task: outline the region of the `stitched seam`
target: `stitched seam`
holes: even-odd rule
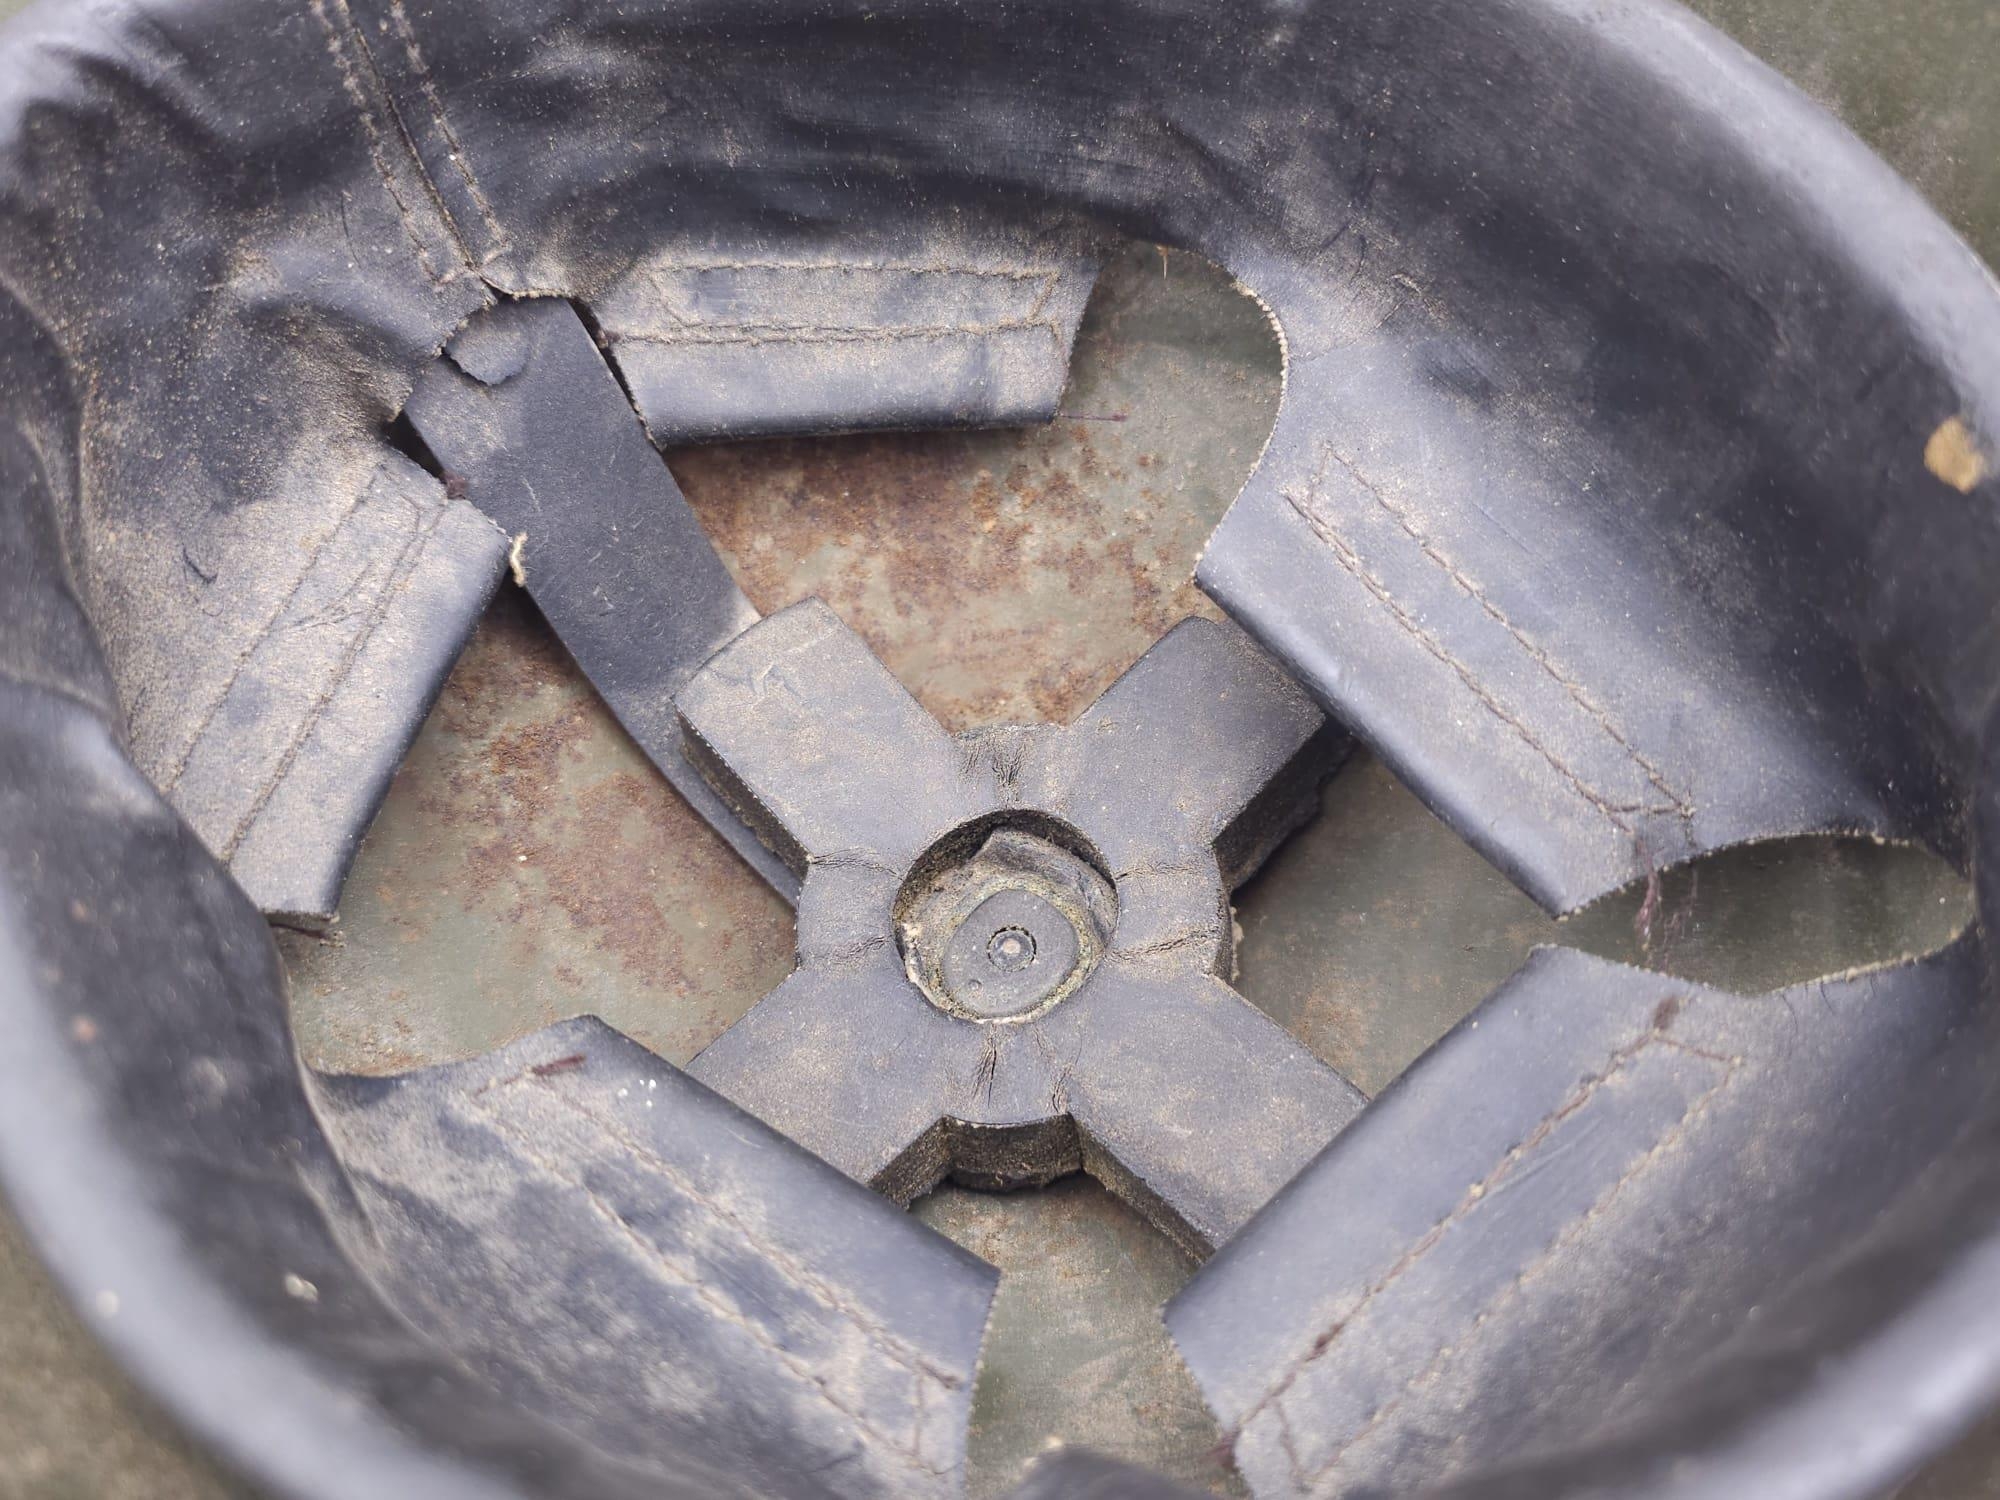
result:
[[[1293,1483],[1319,1493],[1328,1474],[1418,1389],[1433,1382],[1455,1355],[1494,1317],[1513,1301],[1530,1281],[1542,1273],[1561,1253],[1577,1242],[1630,1184],[1650,1168],[1677,1143],[1737,1076],[1744,1058],[1719,1056],[1684,1046],[1680,1049],[1723,1067],[1723,1075],[1693,1101],[1671,1129],[1615,1181],[1585,1212],[1576,1218],[1547,1247],[1483,1308],[1454,1344],[1442,1346],[1421,1371],[1410,1379],[1328,1458],[1309,1474],[1294,1470]]]
[[[693,1199],[733,1227],[752,1248],[812,1292],[817,1300],[864,1332],[872,1346],[902,1368],[954,1390],[962,1383],[955,1373],[941,1369],[863,1309],[842,1298],[837,1289],[783,1247],[769,1240],[728,1206],[711,1196],[686,1174],[631,1137],[615,1121],[553,1089],[531,1070],[480,1090],[481,1095],[493,1088],[533,1087],[619,1143],[641,1168],[663,1178],[679,1192]]]
[[[691,261],[673,261],[649,266],[646,271],[655,277],[677,271],[705,272],[719,270],[831,271],[855,275],[935,275],[987,279],[1042,282],[1044,298],[1062,274],[1055,268],[1003,268],[971,267],[940,262],[893,262],[859,263],[827,260],[819,261],[749,260],[712,259]]]
[[[677,272],[701,273],[724,270],[829,271],[848,276],[939,276],[1039,284],[1034,300],[1023,316],[984,323],[913,325],[898,328],[864,325],[764,322],[690,322],[674,310],[663,286],[663,307],[682,333],[668,334],[644,330],[618,330],[618,340],[663,345],[761,345],[771,343],[804,345],[904,341],[933,341],[953,337],[989,336],[1005,332],[1044,329],[1058,346],[1063,334],[1058,322],[1043,315],[1062,275],[1056,268],[986,268],[934,263],[855,264],[841,261],[712,260],[675,262],[649,267],[647,273],[657,286]]]
[[[1577,1088],[1498,1161],[1481,1180],[1470,1187],[1452,1209],[1420,1236],[1404,1254],[1347,1309],[1318,1334],[1312,1345],[1275,1380],[1237,1422],[1235,1430],[1240,1434],[1254,1419],[1286,1393],[1306,1369],[1326,1353],[1337,1337],[1357,1320],[1377,1298],[1414,1267],[1490,1192],[1600,1090],[1647,1048],[1660,1044],[1715,1063],[1727,1060],[1671,1039],[1657,1026],[1612,1053],[1600,1071]]]
[[[582,1194],[599,1216],[620,1233],[644,1259],[690,1290],[720,1320],[739,1329],[801,1379],[805,1388],[916,1470],[936,1477],[950,1471],[925,1463],[916,1449],[921,1435],[914,1430],[902,1444],[878,1428],[867,1416],[846,1404],[834,1392],[826,1379],[777,1341],[768,1330],[746,1317],[708,1284],[699,1267],[673,1257],[659,1245],[638,1232],[619,1212],[576,1174],[537,1153],[533,1140],[499,1113],[479,1101],[478,1093],[460,1096],[499,1133],[511,1139],[524,1156],[545,1173]],[[719,1206],[700,1193],[689,1195],[704,1206],[715,1211]],[[764,1248],[753,1239],[752,1248]]]
[[[1671,786],[1658,766],[1633,745],[1601,706],[1592,700],[1582,685],[1567,674],[1486,596],[1478,585],[1434,545],[1429,536],[1416,527],[1407,510],[1398,506],[1346,456],[1328,445],[1324,453],[1339,463],[1438,568],[1516,641],[1524,651],[1627,754],[1658,791],[1673,801],[1684,817],[1692,818],[1694,810],[1688,797]],[[1323,465],[1314,487],[1325,472]]]
[[[403,39],[406,56],[427,102],[433,120],[446,147],[447,157],[458,172],[473,203],[494,241],[494,245],[481,260],[482,266],[512,249],[511,239],[499,223],[490,201],[479,183],[460,139],[446,117],[441,95],[421,50],[403,0],[391,0],[390,13]]]
[[[646,331],[617,333],[617,341],[668,346],[715,346],[780,344],[815,345],[904,341],[932,341],[958,337],[979,337],[1011,332],[1027,332],[1040,329],[1059,337],[1060,330],[1054,321],[1025,319],[986,323],[969,323],[953,325],[914,325],[892,328],[843,325],[781,324],[732,324],[684,325],[685,332],[669,334]]]
[[[394,553],[385,557],[378,548],[363,559],[360,571],[343,589],[340,596],[325,603],[311,612],[280,620],[272,633],[298,634],[317,631],[344,624],[357,618],[364,619],[372,612],[379,597],[378,578],[392,577],[407,545],[407,531],[402,545],[398,546]]]
[[[1315,512],[1308,501],[1285,489],[1281,494],[1310,529],[1329,548],[1336,560],[1388,609],[1396,622],[1434,657],[1453,670],[1476,699],[1505,724],[1563,778],[1580,797],[1602,813],[1613,826],[1643,850],[1637,830],[1624,818],[1627,813],[1644,815],[1679,812],[1675,805],[1615,804],[1575,772],[1520,719],[1486,689],[1472,671],[1426,630],[1370,571],[1339,532]]]
[[[383,102],[385,119],[394,129],[401,148],[401,158],[408,163],[436,217],[438,227],[450,243],[457,262],[444,278],[446,284],[472,272],[474,257],[462,231],[423,155],[365,35],[354,21],[347,0],[335,0],[352,34],[356,53]]]
[[[338,520],[313,547],[299,572],[268,618],[254,632],[241,650],[228,676],[203,714],[187,746],[159,786],[163,794],[170,793],[179,782],[242,674],[258,650],[271,635],[314,571],[327,549],[354,518],[372,485],[373,480],[356,491]]]
[[[947,1472],[924,1463],[915,1451],[916,1434],[901,1445],[864,1415],[839,1399],[822,1376],[776,1341],[769,1331],[747,1318],[705,1283],[699,1268],[677,1260],[626,1222],[615,1208],[574,1175],[535,1153],[533,1141],[488,1108],[474,1105],[500,1134],[510,1137],[522,1153],[541,1170],[582,1194],[597,1214],[624,1236],[645,1259],[693,1292],[719,1320],[740,1329],[804,1382],[805,1387],[867,1435],[878,1440],[909,1465],[933,1476]]]
[[[1295,1486],[1299,1476],[1305,1473],[1305,1465],[1298,1449],[1296,1434],[1288,1411],[1281,1402],[1272,1409],[1272,1416],[1277,1427],[1280,1446],[1289,1466]]]
[[[335,664],[333,675],[307,711],[273,774],[248,808],[219,855],[226,862],[233,858],[273,796],[289,774],[308,739],[351,674],[355,662],[388,615],[404,585],[445,516],[448,507],[440,507],[427,526],[416,525],[404,543],[374,605],[368,611],[360,628],[350,637]],[[421,511],[414,501],[401,497],[420,523]]]
[[[384,132],[362,86],[353,61],[347,55],[340,32],[327,10],[328,0],[309,0],[309,8],[327,34],[327,50],[334,63],[345,91],[355,107],[378,178],[394,205],[424,274],[435,285],[446,285],[457,276],[457,270],[441,276],[418,230],[412,210],[395,181],[386,150]],[[333,0],[340,8],[350,34],[360,41],[345,0]]]

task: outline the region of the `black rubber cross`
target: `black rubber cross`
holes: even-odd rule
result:
[[[1310,812],[1346,741],[1280,668],[1235,627],[1189,618],[1163,638],[1074,723],[949,735],[824,604],[811,599],[751,627],[709,661],[676,697],[690,758],[740,814],[802,876],[796,972],[690,1064],[690,1073],[855,1178],[905,1203],[949,1175],[984,1187],[1026,1186],[1087,1169],[1199,1255],[1224,1242],[1362,1108],[1363,1096],[1230,988],[1233,947],[1229,894]]]

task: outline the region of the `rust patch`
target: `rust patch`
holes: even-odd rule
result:
[[[506,589],[489,612],[439,698],[359,855],[345,895],[339,944],[308,944],[285,937],[301,1045],[314,1065],[341,1071],[385,1072],[480,1052],[569,1015],[595,1013],[678,1064],[684,1062],[790,971],[792,942],[790,911],[651,767],[620,729],[521,593]]]
[[[1171,625],[1192,614],[1218,615],[1190,577],[1201,547],[1252,467],[1275,414],[1276,351],[1267,328],[1231,294],[1203,307],[1215,326],[1184,330],[1162,322],[1171,297],[1133,262],[1109,267],[1084,322],[1067,402],[1072,413],[1043,429],[909,434],[674,449],[667,458],[688,499],[752,602],[767,614],[816,593],[859,632],[927,709],[953,730],[997,723],[1072,720]]]
[[[560,689],[575,672],[574,664],[525,598],[503,594],[481,622],[440,692],[430,720],[450,735],[474,739],[490,734],[511,705],[540,689]]]
[[[1132,471],[1118,438],[1093,440],[1082,424],[1065,424],[1080,433],[928,434],[680,452],[672,458],[686,494],[754,603],[767,614],[816,592],[859,632],[932,713],[954,730],[990,723],[1070,720],[1178,618],[1215,610],[1191,585],[1192,564],[1219,508],[1124,503],[1116,491]]]

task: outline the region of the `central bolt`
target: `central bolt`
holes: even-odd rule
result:
[[[897,898],[896,923],[907,976],[940,1010],[979,1023],[1033,1019],[1077,989],[1103,954],[1116,919],[1116,892],[1095,863],[1058,840],[1061,829],[1045,820],[1053,839],[1023,827],[989,826],[947,836],[915,869]]]
[[[1035,941],[1030,933],[1018,927],[1005,927],[994,933],[988,942],[986,951],[989,962],[1002,972],[1014,972],[1033,962],[1036,954]]]
[[[1085,956],[1074,920],[1047,897],[1024,885],[1008,884],[990,894],[965,915],[943,948],[939,976],[944,992],[963,1015],[988,1020],[1015,1018],[1035,1011],[1059,989]]]

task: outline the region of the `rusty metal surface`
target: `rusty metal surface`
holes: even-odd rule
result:
[[[1086,319],[1063,419],[1044,429],[765,443],[673,452],[671,467],[754,604],[769,612],[816,592],[828,599],[947,728],[1075,716],[1179,617],[1216,612],[1189,582],[1197,550],[1253,463],[1276,409],[1277,351],[1263,316],[1205,263],[1139,246],[1110,265]],[[331,938],[282,931],[302,1055],[318,1069],[380,1073],[476,1054],[571,1013],[593,1012],[675,1063],[684,1063],[791,970],[792,914],[660,780],[604,709],[519,590],[507,587],[487,615],[419,737],[359,855]],[[969,1487],[976,1497],[1002,1492],[1049,1435],[1067,1436],[1207,1484],[1230,1479],[1215,1455],[1218,1431],[1173,1355],[1156,1312],[1194,1263],[1105,1191],[1079,1179],[1038,1194],[1000,1196],[944,1186],[917,1204],[917,1215],[1006,1270],[975,1407]]]
[[[596,1014],[669,1060],[682,1064],[791,968],[791,911],[664,782],[607,713],[517,590],[508,590],[489,611],[415,744],[356,862],[332,936],[280,933],[292,980],[295,1027],[306,1062],[325,1071],[383,1073],[478,1055],[533,1028],[580,1013]]]
[[[1226,1496],[1248,1495],[1220,1447],[1220,1433],[1166,1334],[1158,1309],[1190,1275],[1194,1263],[1097,1182],[1078,1175],[1039,1191],[1000,1196],[946,1184],[912,1206],[915,1216],[999,1268],[1003,1274],[988,1331],[969,1441],[969,1500],[991,1500],[1007,1491],[1026,1465],[1054,1439],[1154,1468]]]
[[[674,451],[671,467],[747,594],[765,612],[820,593],[948,729],[1075,716],[1178,618],[1214,611],[1187,582],[1199,546],[1253,462],[1276,409],[1276,353],[1262,316],[1209,266],[1140,246],[1113,262],[1086,317],[1064,419],[1046,429],[762,443]],[[332,938],[282,932],[302,1053],[316,1068],[381,1073],[477,1054],[564,1016],[593,1012],[676,1064],[685,1063],[792,970],[792,913],[660,779],[602,706],[517,588],[496,601],[441,697],[358,856]],[[1323,791],[1322,813],[1237,894],[1239,989],[1367,1093],[1379,1090],[1543,942],[1559,941],[1737,988],[1756,989],[1940,945],[1967,917],[1964,886],[1930,856],[1858,842],[1804,841],[1733,852],[1606,902],[1558,926],[1439,822],[1375,761],[1357,755]],[[1194,1263],[1102,1188],[1075,1178],[1040,1192],[1002,1195],[941,1186],[912,1211],[1005,1272],[975,1400],[969,1481],[974,1496],[1000,1494],[1050,1435],[1087,1443],[1207,1487],[1233,1488],[1216,1433],[1156,1315]]]
[[[825,597],[947,729],[1075,716],[1180,617],[1216,613],[1190,582],[1195,554],[1252,465],[1276,411],[1277,349],[1261,313],[1205,262],[1141,246],[1110,263],[1087,315],[1062,419],[1048,428],[749,444],[669,454],[685,493],[754,604],[767,614],[814,593]],[[479,1053],[531,1027],[589,1010],[676,1063],[686,1062],[791,970],[791,915],[662,782],[613,722],[517,589],[505,588],[451,677],[357,858],[332,940],[284,934],[302,1053],[317,1068],[378,1073]]]

